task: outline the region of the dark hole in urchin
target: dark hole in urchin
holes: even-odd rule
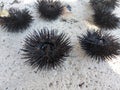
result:
[[[54,20],[58,18],[62,13],[63,9],[63,6],[60,1],[48,0],[38,0],[36,4],[37,10],[38,12],[41,16],[42,17],[48,20]]]
[[[93,58],[99,61],[109,60],[116,56],[117,55],[119,55],[119,52],[118,52],[120,48],[120,43],[118,43],[116,38],[115,38],[109,34],[105,34],[98,32],[93,31],[93,32],[88,31],[87,34],[82,36],[83,37],[78,37],[79,39],[79,41],[83,50],[85,50],[85,51],[89,57],[90,56],[92,58]]]
[[[120,22],[120,18],[116,16],[117,15],[110,13],[112,12],[107,12],[104,10],[97,10],[93,16],[94,23],[100,28],[102,29],[111,30],[118,28],[119,28]]]
[[[99,9],[106,9],[107,12],[111,12],[116,8],[114,7],[118,6],[118,0],[90,0],[90,3],[93,9],[96,11]]]
[[[11,8],[10,10],[9,8],[9,12],[10,16],[6,17],[0,17],[0,22],[3,24],[1,24],[3,27],[4,28],[9,32],[21,32],[29,27],[31,22],[33,21],[32,17],[27,9],[20,10]]]
[[[26,63],[33,67],[33,68],[37,68],[39,70],[46,70],[57,69],[55,68],[60,67],[62,66],[64,61],[65,61],[65,57],[68,57],[69,55],[70,50],[71,52],[72,46],[70,45],[70,41],[68,37],[67,39],[67,36],[63,33],[58,34],[58,32],[56,30],[52,29],[51,31],[47,29],[49,28],[44,28],[42,29],[40,30],[42,31],[34,31],[34,33],[29,35],[25,40],[25,42],[24,46],[22,50],[24,51],[24,59],[27,59]]]

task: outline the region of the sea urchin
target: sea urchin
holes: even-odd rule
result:
[[[26,30],[28,26],[29,28],[31,21],[32,23],[32,19],[33,20],[31,15],[30,15],[28,10],[26,9],[24,9],[20,11],[21,10],[11,8],[8,12],[9,12],[9,16],[5,17],[7,16],[3,17],[0,17],[0,22],[3,27],[4,28],[9,32],[20,32],[18,31],[22,32],[25,28]]]
[[[110,58],[117,56],[115,55],[119,55],[120,43],[118,43],[114,37],[108,34],[103,34],[99,32],[94,32],[96,31],[92,32],[88,31],[87,34],[88,35],[83,35],[83,37],[78,37],[79,39],[79,41],[83,50],[85,50],[88,56],[91,56],[91,58],[94,58],[99,61],[101,60],[112,59]]]
[[[93,9],[97,11],[98,9],[102,9],[103,8],[104,9],[105,7],[107,11],[111,12],[116,8],[114,7],[118,6],[118,0],[90,0],[90,3],[93,8]]]
[[[120,22],[120,18],[116,16],[117,15],[110,13],[112,12],[107,12],[104,10],[98,10],[98,12],[97,10],[93,16],[94,23],[99,27],[99,28],[109,30],[107,29],[111,30],[114,29],[119,28]]]
[[[36,5],[38,13],[44,18],[50,20],[56,20],[54,19],[58,18],[58,15],[59,17],[62,13],[63,9],[63,7],[60,1],[48,0],[38,0]]]
[[[65,57],[67,57],[69,52],[70,52],[71,48],[69,38],[68,39],[64,33],[58,34],[56,30],[54,30],[54,29],[50,31],[46,28],[41,29],[43,30],[36,32],[38,31],[34,31],[34,34],[30,34],[25,40],[25,44],[22,50],[24,51],[24,55],[23,53],[25,59],[29,59],[25,62],[27,63],[34,68],[37,68],[39,70],[48,70],[55,69],[57,67],[61,67],[63,62],[65,61]]]

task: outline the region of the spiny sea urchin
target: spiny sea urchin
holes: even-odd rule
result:
[[[11,8],[8,12],[9,12],[9,16],[5,17],[0,17],[0,22],[2,27],[3,25],[3,29],[4,28],[9,32],[21,32],[25,29],[27,29],[30,25],[30,24],[32,21],[33,20],[31,15],[30,15],[28,10],[26,9],[24,9],[20,11],[21,10]]]
[[[40,15],[44,18],[50,20],[55,20],[56,19],[61,15],[63,10],[63,6],[60,1],[48,0],[38,0],[36,4],[37,10]]]
[[[72,47],[71,48],[69,37],[68,39],[64,33],[58,34],[58,32],[57,31],[53,29],[50,31],[49,32],[48,28],[42,28],[44,29],[40,29],[42,30],[37,32],[35,30],[34,33],[29,35],[25,40],[25,44],[22,50],[24,51],[24,55],[23,53],[25,59],[29,59],[26,62],[31,66],[34,68],[37,68],[39,70],[48,70],[55,69],[57,67],[61,67],[64,61],[65,61],[65,57],[67,57]]]
[[[110,13],[112,12],[106,12],[106,11],[104,8],[103,10],[99,10],[95,11],[95,15],[94,13],[93,18],[94,22],[99,28],[109,30],[107,29],[111,30],[114,29],[119,28],[120,22],[120,18],[116,16],[117,15]]]
[[[106,8],[107,12],[110,12],[114,10],[117,5],[118,7],[118,0],[90,0],[90,3],[93,8],[93,9],[97,11],[99,9]]]
[[[92,58],[94,58],[99,61],[102,60],[111,59],[112,57],[116,57],[115,56],[120,54],[119,52],[120,48],[120,43],[119,43],[115,40],[118,40],[109,34],[101,34],[103,33],[93,31],[93,32],[88,31],[87,34],[88,35],[83,35],[82,37],[78,37],[79,39],[79,41],[83,50],[85,50],[85,51],[89,57],[90,56]]]

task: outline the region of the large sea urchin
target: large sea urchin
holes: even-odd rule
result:
[[[28,10],[26,9],[24,9],[20,11],[21,10],[11,8],[8,12],[9,12],[9,16],[5,17],[0,17],[0,22],[3,27],[4,28],[9,32],[21,32],[25,29],[27,29],[30,25],[30,24],[32,21],[33,20],[31,15],[30,15]]]
[[[24,58],[29,60],[25,61],[31,66],[34,68],[37,68],[39,70],[43,70],[41,69],[48,70],[55,69],[57,67],[61,67],[63,62],[65,61],[65,57],[67,57],[69,52],[70,52],[71,48],[69,38],[68,39],[64,33],[58,34],[56,30],[54,30],[54,29],[50,31],[46,28],[41,29],[43,30],[37,32],[35,31],[34,30],[34,34],[30,34],[25,40],[25,44],[23,49],[22,49],[24,52]]]
[[[57,18],[58,18],[58,15],[59,17],[62,13],[63,9],[63,7],[60,1],[48,0],[38,0],[36,5],[38,13],[44,18],[49,20],[53,20]]]
[[[117,56],[115,55],[119,55],[120,43],[118,43],[114,37],[108,34],[103,34],[99,32],[94,32],[96,31],[92,32],[89,32],[88,30],[87,35],[83,35],[83,37],[79,37],[79,39],[82,49],[85,50],[88,56],[91,56],[91,58],[94,58],[99,61],[101,60],[112,59],[110,58]]]

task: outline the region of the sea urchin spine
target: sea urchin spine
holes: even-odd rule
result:
[[[42,30],[37,32],[35,31],[34,30],[34,34],[30,34],[25,40],[25,44],[22,50],[24,51],[24,55],[23,53],[25,59],[29,59],[26,62],[31,66],[34,68],[37,68],[39,70],[48,70],[55,69],[57,67],[61,67],[63,62],[65,61],[65,57],[67,57],[68,56],[71,49],[70,41],[69,40],[64,33],[58,34],[56,30],[51,30],[50,32],[47,28],[43,28]]]
[[[63,7],[60,1],[48,0],[38,0],[36,5],[38,13],[42,16],[40,17],[42,17],[49,20],[54,20],[59,17],[62,13],[63,9]]]
[[[117,56],[115,55],[119,55],[120,46],[120,42],[119,44],[114,37],[108,34],[103,34],[99,32],[94,32],[96,31],[92,32],[89,31],[88,30],[87,35],[83,35],[83,37],[79,37],[79,41],[83,50],[85,50],[86,53],[88,53],[86,54],[92,58],[94,58],[99,61],[101,60],[112,59],[110,58]]]
[[[30,24],[32,21],[33,20],[31,15],[30,15],[28,10],[26,9],[24,9],[20,11],[21,10],[11,8],[8,12],[9,12],[9,16],[5,17],[7,16],[3,17],[0,17],[0,22],[2,27],[3,25],[3,29],[4,28],[9,32],[21,32],[25,29],[27,29],[30,25]]]

